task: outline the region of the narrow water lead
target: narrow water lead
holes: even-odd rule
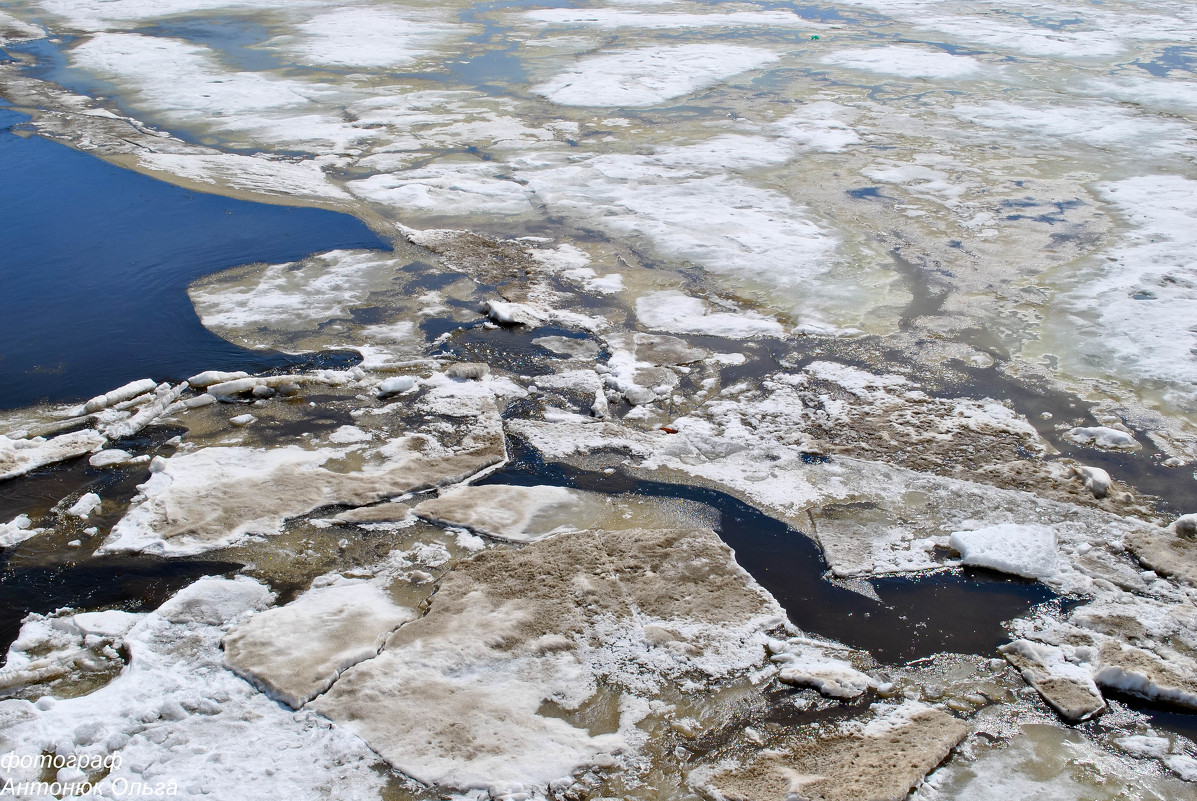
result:
[[[1041,583],[978,568],[919,576],[893,576],[871,579],[881,603],[830,582],[824,577],[827,567],[816,544],[804,534],[728,495],[711,489],[635,479],[618,473],[609,476],[542,461],[533,450],[511,440],[512,463],[479,483],[523,485],[547,484],[605,493],[626,493],[699,502],[720,511],[719,535],[734,551],[737,562],[777,599],[795,626],[869,652],[882,663],[900,663],[944,652],[990,655],[1010,639],[1001,623],[1024,615],[1030,607],[1059,597]]]
[[[193,559],[167,559],[143,557],[90,558],[81,563],[42,567],[5,568],[0,575],[0,652],[5,652],[18,635],[25,616],[31,613],[47,614],[66,606],[78,610],[117,608],[133,612],[148,612],[157,608],[174,594],[200,577],[210,575],[227,575],[243,567],[238,563]]]

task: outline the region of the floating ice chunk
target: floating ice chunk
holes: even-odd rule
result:
[[[1130,434],[1119,430],[1102,426],[1095,427],[1074,427],[1065,434],[1066,438],[1083,445],[1093,445],[1098,448],[1108,450],[1138,450],[1142,445]]]
[[[117,389],[91,399],[84,404],[83,408],[84,414],[90,414],[117,404],[137,397],[153,390],[158,386],[157,382],[148,378],[131,382]]]
[[[1161,762],[1186,782],[1193,782],[1197,783],[1197,759],[1187,755],[1180,754],[1162,757]]]
[[[110,448],[99,451],[91,456],[89,460],[90,467],[101,468],[125,464],[129,462],[134,458],[133,454],[120,449]]]
[[[392,376],[380,382],[377,390],[379,397],[383,397],[406,392],[414,388],[418,382],[415,376]]]
[[[1118,246],[1106,252],[1108,259],[1079,274],[1076,287],[1059,298],[1067,312],[1056,324],[1078,356],[1068,367],[1083,374],[1099,373],[1121,381],[1156,387],[1173,404],[1189,410],[1197,399],[1197,361],[1193,357],[1197,334],[1192,328],[1192,308],[1197,295],[1197,281],[1191,256],[1197,246],[1197,181],[1175,175],[1147,175],[1097,185],[1101,196],[1128,224]]]
[[[534,87],[532,91],[562,105],[630,107],[652,106],[714,84],[736,74],[757,68],[776,59],[777,55],[765,49],[725,44],[686,44],[663,47],[651,47],[607,53],[582,59],[574,68]]]
[[[650,698],[668,681],[706,688],[710,681],[762,667],[766,630],[781,621],[779,608],[734,561],[730,551],[711,531],[637,531],[569,533],[517,549],[487,549],[460,563],[442,579],[428,614],[399,628],[378,656],[346,670],[327,692],[308,705],[360,735],[394,767],[421,782],[463,789],[486,788],[496,797],[516,791],[543,796],[548,784],[585,766],[617,764],[644,740],[634,723],[644,716],[637,705],[620,704],[619,730],[601,735],[539,711],[547,698],[567,709],[576,709],[602,687]]]
[[[830,655],[828,647],[816,642],[798,638],[787,641],[774,641],[770,643],[770,650],[773,654],[772,661],[780,667],[778,679],[789,684],[812,687],[825,696],[837,698],[854,698],[877,686],[876,680],[855,668],[848,662]]]
[[[1133,111],[1114,104],[1099,104],[1090,100],[1086,105],[1076,106],[1044,105],[1026,106],[1000,101],[989,101],[980,105],[958,105],[952,110],[956,116],[966,121],[990,128],[1016,131],[1037,136],[1049,142],[1065,138],[1103,149],[1112,147],[1135,148],[1156,152],[1179,152],[1186,148],[1186,141],[1190,134],[1187,126]]]
[[[100,496],[93,492],[88,492],[79,498],[70,508],[66,510],[66,514],[81,518],[85,518],[89,517],[91,513],[100,507],[102,503]]]
[[[43,38],[46,34],[41,28],[18,19],[0,10],[0,46],[9,43]]]
[[[1055,575],[1058,570],[1055,532],[1049,527],[1037,524],[1015,524],[1011,523],[989,526],[978,530],[952,532],[949,541],[950,545],[961,554],[962,564],[989,568],[1030,578],[1047,578]]]
[[[1094,679],[1099,685],[1142,697],[1191,709],[1197,709],[1197,666],[1192,659],[1176,654],[1169,661],[1150,651],[1120,642],[1111,637],[1102,641]]]
[[[18,476],[40,467],[83,455],[98,450],[107,442],[107,438],[99,432],[89,429],[59,435],[49,439],[39,437],[27,439],[12,439],[0,434],[0,481]]]
[[[131,436],[167,413],[168,409],[178,400],[187,388],[186,382],[172,388],[170,384],[164,383],[158,386],[152,399],[148,401],[132,416],[109,424],[102,429],[104,435],[110,439],[115,440]]]
[[[376,656],[386,639],[395,629],[417,617],[415,610],[397,605],[384,590],[372,584],[350,583],[308,590],[286,606],[268,609],[253,616],[230,631],[223,639],[225,664],[275,698],[295,709],[327,689],[346,668]]]
[[[1074,723],[1088,719],[1105,709],[1105,702],[1094,681],[1091,666],[1067,661],[1061,648],[1020,639],[1003,646],[999,650],[1005,657],[1040,694],[1067,722]]]
[[[1123,14],[1105,23],[1098,23],[1095,30],[1058,29],[1054,27],[1040,26],[1014,18],[1009,22],[998,21],[988,15],[952,15],[926,14],[919,8],[917,23],[918,27],[939,31],[962,40],[997,49],[1003,49],[1043,57],[1099,58],[1117,55],[1126,48],[1125,26],[1130,22]],[[879,9],[885,9],[887,5],[879,5]],[[1091,21],[1087,27],[1094,27]],[[866,0],[866,4],[875,4]]]
[[[475,419],[461,448],[444,450],[424,439],[396,438],[365,454],[373,463],[359,471],[339,472],[322,467],[328,460],[345,454],[341,448],[310,450],[295,446],[260,449],[244,447],[209,447],[151,462],[151,478],[140,487],[144,500],[134,505],[113,529],[99,550],[105,553],[134,550],[173,556],[190,555],[233,544],[251,535],[279,534],[286,520],[329,504],[363,505],[410,492],[459,482],[506,457],[494,407],[493,392],[484,387],[473,406]]]
[[[310,160],[297,162],[234,154],[204,155],[138,152],[136,157],[142,166],[152,171],[163,172],[186,180],[218,187],[292,198],[298,197],[322,200],[349,200],[350,196],[343,190],[329,182],[320,165]]]
[[[598,343],[588,338],[584,339],[560,336],[547,336],[534,339],[532,343],[555,353],[577,359],[590,360],[596,359],[600,349]]]
[[[437,498],[422,502],[413,509],[416,515],[435,522],[465,528],[499,538],[517,542],[538,541],[558,532],[585,528],[599,517],[589,508],[593,503],[586,494],[561,487],[547,486],[522,487],[518,486],[487,485],[461,487],[442,491]]]
[[[525,187],[503,174],[501,169],[489,162],[441,160],[419,167],[393,174],[385,173],[349,182],[346,187],[359,197],[409,212],[415,210],[437,215],[497,214],[502,215],[531,214],[534,210]]]
[[[368,442],[373,439],[373,435],[369,432],[352,425],[343,425],[328,435],[328,441],[337,444],[346,444]]]
[[[819,101],[804,105],[797,111],[769,125],[768,130],[779,135],[788,143],[800,149],[831,153],[844,151],[849,145],[858,144],[863,140],[849,124],[859,112],[848,107],[825,101]]]
[[[1171,744],[1167,738],[1154,736],[1133,735],[1115,739],[1114,741],[1117,746],[1131,755],[1142,758],[1160,758],[1165,756],[1170,752]]]
[[[369,68],[392,67],[411,63],[423,56],[435,53],[457,29],[445,24],[426,12],[405,6],[402,10],[375,6],[342,8],[316,16],[298,26],[300,37],[288,37],[282,42],[290,42],[288,50],[295,55],[296,61],[303,64]],[[283,43],[277,40],[269,44]]]
[[[244,576],[238,576],[231,580],[215,577],[203,577],[175,594],[156,611],[157,615],[173,623],[197,623],[210,626],[220,626],[237,620],[247,613],[263,610],[274,600],[274,593],[267,587],[255,580]]]
[[[647,293],[638,298],[636,304],[636,314],[642,324],[649,328],[677,333],[709,335],[740,339],[762,336],[778,337],[784,335],[784,329],[777,321],[753,312],[717,312],[709,310],[701,299],[689,296],[679,291],[669,290]]]
[[[813,798],[840,801],[867,799],[871,801],[899,801],[908,797],[913,789],[951,754],[953,748],[970,732],[966,723],[943,711],[911,700],[899,705],[873,705],[874,718],[861,728],[844,732],[833,729],[812,742],[808,733],[783,739],[742,763],[713,774],[707,786],[718,791],[709,795],[720,798],[755,799]]]
[[[349,148],[363,138],[374,138],[376,133],[347,122],[328,102],[343,104],[349,91],[335,86],[271,73],[228,70],[214,49],[171,38],[130,33],[98,33],[70,50],[68,55],[73,65],[116,85],[130,104],[175,124],[218,131],[241,142],[265,142],[274,148],[326,152],[330,149]]]
[[[471,381],[480,381],[486,378],[490,373],[490,368],[488,364],[480,362],[459,362],[451,365],[445,369],[444,375],[450,378]]]
[[[43,529],[32,527],[31,520],[26,514],[22,514],[7,523],[0,524],[0,547],[12,547],[42,532]]]
[[[824,274],[835,264],[836,237],[813,219],[809,210],[781,192],[760,188],[728,171],[787,162],[796,154],[796,148],[782,137],[716,137],[716,141],[678,147],[661,147],[652,155],[605,154],[586,158],[563,159],[518,173],[545,203],[587,225],[596,225],[616,235],[647,240],[662,256],[682,262],[691,262],[719,275],[748,276],[764,285],[800,289],[810,278]]]
[[[1106,470],[1096,467],[1079,465],[1072,468],[1073,473],[1080,479],[1085,487],[1098,499],[1108,497],[1113,481]]]
[[[97,781],[95,796],[110,798],[128,795],[121,787],[163,787],[158,796],[196,797],[204,795],[225,799],[267,798],[282,792],[291,801],[323,801],[333,790],[342,801],[376,800],[386,784],[377,759],[359,739],[311,713],[284,708],[221,665],[220,640],[226,623],[270,603],[269,589],[245,578],[233,580],[206,578],[186,588],[154,613],[138,615],[122,638],[132,662],[108,684],[78,697],[48,698],[39,705],[11,699],[3,702],[5,727],[0,736],[6,750],[16,748],[17,753],[55,753],[108,757],[119,766]],[[113,634],[131,621],[108,620],[101,627]],[[36,768],[32,775],[8,774],[14,781],[39,779]],[[74,625],[87,629],[86,615],[78,615]],[[168,780],[178,789],[170,793]]]
[[[205,389],[213,385],[251,377],[247,373],[240,371],[233,372],[209,370],[198,374],[189,378],[187,382],[192,388],[199,389]]]
[[[1197,81],[1182,81],[1172,77],[1136,77],[1120,74],[1116,80],[1089,80],[1078,88],[1085,93],[1132,103],[1150,108],[1185,113],[1197,110]]]
[[[256,421],[257,419],[254,415],[247,413],[229,418],[230,424],[237,427],[245,427]]]
[[[482,312],[495,321],[503,325],[523,325],[534,328],[543,325],[546,321],[545,317],[535,309],[527,304],[492,300],[487,300],[482,305]]]
[[[808,21],[789,11],[735,11],[724,13],[703,13],[649,12],[612,8],[589,8],[583,9],[554,8],[529,11],[520,14],[521,18],[546,26],[593,27],[606,29],[617,28],[635,28],[645,30],[658,30],[757,27],[813,30],[825,27]]]
[[[882,74],[911,78],[957,79],[976,75],[982,71],[983,64],[970,56],[954,55],[942,51],[902,45],[892,45],[860,50],[839,50],[826,55],[819,60],[823,63]]]

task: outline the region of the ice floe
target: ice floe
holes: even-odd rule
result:
[[[41,437],[12,439],[0,434],[0,480],[12,478],[44,466],[100,450],[108,439],[99,432],[89,428],[56,436],[48,439]]]
[[[376,798],[385,780],[371,768],[378,760],[359,739],[310,712],[287,710],[221,666],[220,642],[226,628],[244,614],[265,608],[272,598],[268,588],[246,578],[232,580],[208,578],[185,588],[155,612],[138,615],[129,630],[116,636],[131,656],[131,664],[104,686],[77,698],[0,701],[0,714],[6,725],[0,732],[0,748],[20,755],[45,753],[105,758],[120,755],[112,771],[92,774],[98,792],[111,795],[129,786],[168,789],[181,798],[214,795],[229,798],[285,792],[292,799],[321,799],[333,792],[351,799]],[[36,782],[42,778],[36,766],[27,770],[18,766],[4,778]],[[260,760],[254,770],[213,770],[213,765],[244,765],[256,754]],[[87,627],[87,617],[77,615],[74,620]]]
[[[1030,578],[1047,578],[1055,575],[1058,569],[1055,533],[1049,526],[1028,524],[1023,525],[1004,524],[968,531],[958,531],[951,534],[949,544],[960,553],[962,564],[984,567]]]
[[[297,63],[338,67],[367,68],[397,67],[434,54],[461,28],[450,24],[439,15],[411,7],[400,8],[370,5],[364,5],[316,15],[298,25],[298,35],[271,42],[274,47],[285,46]]]
[[[427,435],[404,435],[387,439],[363,453],[367,461],[360,470],[345,472],[329,469],[328,465],[361,445],[331,443],[325,447],[307,448],[295,445],[270,448],[239,446],[211,446],[157,460],[131,509],[114,527],[99,551],[143,551],[174,556],[194,554],[231,545],[249,536],[279,534],[285,521],[324,506],[341,504],[356,506],[463,480],[506,459],[494,404],[494,391],[489,385],[475,384],[477,389],[463,393],[450,380],[428,404],[449,414],[471,418],[460,443],[446,447]]]
[[[968,732],[966,724],[936,708],[914,701],[907,701],[900,705],[877,705],[872,719],[863,727],[821,734],[814,744],[795,737],[778,748],[765,750],[742,765],[719,772],[706,770],[705,788],[718,799],[782,799],[799,793],[804,797],[838,801],[857,798],[900,801],[952,751]]]
[[[758,68],[778,57],[767,49],[725,44],[683,44],[666,47],[652,47],[607,53],[581,59],[575,67],[533,87],[533,91],[558,104],[580,106],[637,107],[654,106],[710,86],[735,75]]]
[[[287,605],[263,610],[232,629],[223,637],[224,662],[236,672],[261,687],[271,696],[296,709],[327,690],[344,670],[376,655],[392,632],[417,616],[415,611],[398,605],[377,585],[361,582],[344,582],[309,590]]]
[[[445,525],[459,526],[478,532],[516,542],[537,541],[560,531],[586,528],[586,495],[561,487],[542,486],[526,487],[491,485],[487,486],[454,488],[440,493],[437,498],[425,501],[414,508],[414,514]]]
[[[732,312],[712,311],[701,299],[670,290],[643,294],[637,299],[636,306],[637,317],[643,325],[651,329],[686,334],[702,334],[741,339],[757,336],[782,336],[785,330],[777,321],[754,312]]]
[[[0,547],[12,547],[43,532],[41,528],[34,527],[31,520],[27,514],[22,514],[17,516],[9,522],[0,524]]]
[[[710,531],[634,531],[567,533],[517,550],[487,550],[462,563],[443,580],[427,615],[399,629],[378,656],[345,671],[330,690],[309,705],[360,735],[394,767],[423,782],[461,788],[487,788],[496,793],[539,790],[587,765],[611,765],[633,756],[644,737],[634,726],[646,714],[645,699],[663,684],[696,674],[713,679],[758,666],[765,657],[765,630],[780,623],[777,607],[733,561],[728,550]],[[622,690],[619,730],[602,735],[537,712],[548,699],[564,709],[576,709],[599,689],[600,684]]]
[[[942,51],[926,49],[903,45],[894,45],[865,50],[841,50],[822,56],[820,62],[864,71],[908,78],[953,79],[974,77],[983,70],[983,64],[971,56],[953,55]]]

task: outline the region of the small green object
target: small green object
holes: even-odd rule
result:
[[[811,40],[818,40],[820,37],[817,35],[812,35],[811,38]]]

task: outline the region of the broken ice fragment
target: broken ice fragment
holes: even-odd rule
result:
[[[952,532],[949,541],[950,545],[961,554],[963,564],[988,568],[1029,578],[1046,578],[1057,574],[1057,555],[1055,532],[1049,527],[1037,524],[1018,524],[1006,523],[974,530]]]
[[[345,669],[376,655],[390,632],[417,616],[414,610],[399,606],[379,587],[363,583],[350,583],[309,590],[285,606],[268,609],[255,615],[229,632],[223,639],[224,661],[232,670],[263,689],[271,696],[295,709],[327,689]]]

